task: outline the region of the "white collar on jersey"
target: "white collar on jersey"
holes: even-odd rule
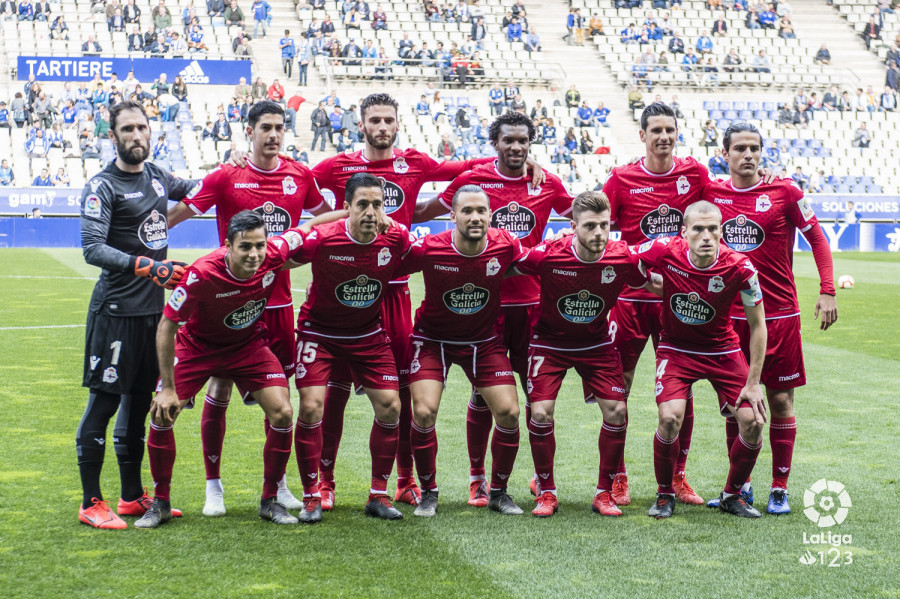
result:
[[[676,166],[675,162],[675,158],[673,155],[673,164],[671,168],[667,172],[663,173],[655,173],[646,168],[644,164],[644,158],[642,157],[639,162],[640,168],[647,174],[651,176],[658,177],[663,177],[669,175],[674,171]]]
[[[266,170],[259,167],[253,164],[249,157],[246,161],[248,166],[254,170],[258,172],[269,174],[277,172],[282,166],[282,162],[280,158],[278,159],[278,163],[275,169],[270,170]]]

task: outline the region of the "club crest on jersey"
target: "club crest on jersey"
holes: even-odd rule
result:
[[[199,278],[195,272],[190,272],[186,281],[186,286],[189,286],[195,283],[199,280]]]
[[[389,214],[397,210],[402,206],[405,199],[405,195],[401,187],[396,184],[381,177],[378,177],[382,184],[383,194],[383,210],[385,214]]]
[[[690,190],[690,183],[684,174],[677,179],[676,184],[676,189],[678,194],[682,195],[688,193]]]
[[[146,219],[141,224],[138,229],[138,236],[143,244],[148,248],[154,250],[164,248],[168,245],[168,233],[166,216],[154,209]]]
[[[225,317],[224,324],[231,329],[239,330],[244,329],[250,326],[261,316],[268,300],[264,298],[259,300],[251,300]]]
[[[756,204],[755,208],[757,212],[765,212],[769,210],[773,205],[768,195],[764,194],[759,196],[756,200]]]
[[[294,180],[292,176],[286,176],[282,182],[283,193],[286,195],[291,195],[295,194],[298,189],[298,187]]]
[[[486,276],[494,276],[500,272],[500,264],[498,258],[491,258],[486,267]]]
[[[281,235],[291,227],[291,218],[289,213],[283,208],[274,204],[273,202],[267,201],[261,206],[254,209],[253,211],[262,217],[266,224],[267,236],[269,237]]]
[[[558,310],[561,316],[570,322],[578,324],[586,324],[591,322],[597,318],[602,312],[604,308],[604,302],[602,298],[592,294],[586,290],[581,290],[579,292],[562,297],[558,300],[557,305]]]
[[[379,267],[385,266],[391,261],[392,255],[390,251],[386,246],[379,251],[377,258],[377,263]]]
[[[265,288],[269,286],[276,278],[275,272],[271,271],[266,273],[263,277],[262,282],[262,287]]]
[[[115,367],[111,366],[104,370],[102,377],[103,382],[108,384],[112,384],[118,379],[118,375],[117,371]]]
[[[490,295],[489,290],[478,287],[471,283],[467,283],[461,287],[450,290],[444,293],[443,300],[446,307],[452,312],[463,315],[470,315],[479,312],[488,302]]]
[[[154,178],[151,182],[151,186],[160,198],[165,197],[166,193],[164,188],[158,180]]]
[[[732,249],[739,252],[745,252],[754,250],[761,246],[765,239],[765,233],[762,227],[752,220],[741,214],[734,218],[725,221],[722,226],[723,239],[728,246]]]
[[[616,277],[616,272],[613,266],[609,265],[604,268],[601,275],[601,283],[606,284],[612,283]]]
[[[641,221],[640,226],[641,230],[646,237],[650,239],[673,236],[679,233],[683,222],[683,213],[680,211],[665,204],[661,204],[658,208],[645,214]]]
[[[376,279],[371,279],[365,275],[360,275],[354,279],[338,285],[335,291],[336,297],[340,303],[346,306],[356,308],[366,308],[372,306],[380,296],[382,288],[381,282]]]
[[[716,314],[715,309],[695,292],[688,293],[677,293],[672,295],[670,299],[670,307],[672,311],[681,322],[690,325],[702,325],[710,322],[715,318]]]
[[[189,295],[184,287],[177,286],[171,295],[168,302],[169,307],[176,311],[180,310],[180,309]],[[189,280],[188,284],[190,284]]]
[[[102,203],[100,199],[97,195],[90,195],[85,199],[84,206],[84,216],[92,218],[101,218],[102,212]]]
[[[393,169],[395,173],[400,174],[404,174],[408,172],[410,167],[403,157],[397,157],[393,163]]]
[[[721,276],[716,275],[712,277],[709,281],[708,286],[708,291],[714,293],[718,293],[725,289],[725,284]]]
[[[527,192],[529,196],[536,196],[541,193],[542,187],[537,185],[537,187],[533,186],[532,182],[527,182]]]
[[[532,211],[516,202],[512,202],[507,205],[498,209],[492,213],[491,226],[498,228],[504,229],[519,238],[527,237],[536,227],[536,219],[535,215]]]

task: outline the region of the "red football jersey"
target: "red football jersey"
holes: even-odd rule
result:
[[[587,349],[611,343],[608,327],[608,314],[624,287],[643,287],[647,280],[634,264],[629,247],[624,242],[609,241],[600,259],[594,262],[585,262],[576,254],[574,234],[535,247],[516,266],[517,271],[538,277],[541,283],[541,302],[538,308],[538,320],[532,332],[532,346],[556,349]]]
[[[296,230],[289,230],[281,236],[270,238],[267,242],[265,259],[259,269],[249,279],[239,279],[228,268],[226,260],[227,249],[222,247],[194,262],[185,272],[181,282],[174,290],[164,308],[164,316],[170,320],[184,324],[179,334],[190,336],[204,345],[216,347],[231,346],[237,347],[257,335],[263,326],[259,318],[274,294],[277,275],[289,257],[303,242],[302,234]]]
[[[733,250],[746,254],[758,269],[761,284],[766,295],[765,308],[767,318],[776,318],[796,315],[800,313],[792,267],[795,230],[804,232],[818,223],[813,208],[800,189],[789,179],[779,179],[768,185],[762,181],[747,189],[736,189],[730,180],[715,182],[705,193],[703,198],[715,204],[722,212],[723,241]],[[733,317],[745,318],[739,303],[734,306]]]
[[[712,183],[708,169],[691,157],[685,158],[674,157],[673,167],[667,172],[660,174],[653,173],[645,167],[643,157],[639,162],[614,168],[603,188],[611,204],[611,224],[617,225],[621,232],[621,239],[630,245],[638,245],[652,239],[680,235],[684,211],[688,205],[700,199],[702,191]],[[626,289],[620,298],[626,301],[661,301],[658,297],[645,290],[630,290]]]
[[[290,228],[299,225],[303,211],[317,209],[324,202],[309,168],[300,163],[279,158],[278,168],[270,171],[260,169],[249,162],[245,169],[224,164],[210,173],[191,190],[184,201],[196,214],[203,214],[215,206],[220,245],[225,243],[228,224],[233,216],[243,210],[253,210],[265,219],[269,236],[280,235]],[[292,305],[289,271],[284,271],[279,274],[269,308],[276,308]]]
[[[397,224],[367,244],[355,240],[349,233],[347,220],[343,219],[314,228],[291,260],[300,264],[311,263],[313,278],[309,294],[298,315],[298,329],[310,334],[341,339],[351,339],[367,336],[381,330],[381,305],[385,287],[393,277],[403,255],[415,240],[404,226]]]
[[[453,197],[458,189],[464,185],[474,184],[482,188],[490,199],[490,207],[493,212],[491,226],[508,231],[520,239],[523,247],[530,248],[540,244],[552,211],[565,218],[570,215],[573,198],[569,194],[558,177],[545,171],[545,183],[539,187],[533,187],[530,174],[517,178],[506,177],[497,170],[496,161],[477,167],[454,180],[439,197],[441,202],[450,210]],[[515,276],[504,281],[502,292],[502,305],[507,306],[538,304],[539,300],[540,286],[536,276]]]
[[[721,243],[715,263],[703,269],[694,266],[690,261],[688,243],[683,237],[664,237],[643,244],[635,249],[635,255],[643,272],[649,267],[663,276],[664,284],[664,306],[659,347],[700,354],[719,354],[740,351],[739,339],[732,326],[730,316],[732,304],[739,295],[744,305],[757,305],[762,299],[757,272],[750,260]]]
[[[425,284],[425,299],[416,312],[413,334],[432,340],[453,343],[475,343],[491,339],[499,334],[498,323],[503,276],[509,266],[524,256],[525,252],[519,239],[504,230],[488,228],[486,248],[478,256],[468,256],[460,253],[453,244],[453,230],[426,236],[416,241],[403,259],[400,271],[407,275],[422,270]]]

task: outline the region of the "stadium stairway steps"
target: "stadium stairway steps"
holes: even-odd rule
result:
[[[834,7],[830,6],[823,0],[791,0],[792,20],[797,36],[809,42],[816,42],[816,50],[820,44],[825,42],[832,56],[832,65],[839,69],[850,71],[857,79],[852,77],[842,82],[847,86],[864,87],[871,84],[878,94],[884,88],[885,68],[876,55],[867,50],[862,39]]]
[[[628,107],[627,94],[618,83],[608,65],[598,54],[595,47],[587,41],[584,46],[570,46],[561,38],[565,33],[566,20],[569,10],[568,0],[549,0],[545,2],[527,4],[529,23],[540,23],[538,31],[541,40],[543,61],[559,64],[566,74],[566,81],[559,93],[563,96],[572,83],[593,109],[600,100],[610,109],[610,128],[617,144],[618,153],[627,158],[644,155],[644,147],[639,140],[638,127],[631,116],[632,112]]]

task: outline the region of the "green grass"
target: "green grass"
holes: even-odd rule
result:
[[[897,531],[898,463],[897,369],[900,365],[896,299],[900,293],[900,262],[896,255],[837,254],[835,274],[853,274],[858,286],[838,294],[840,318],[833,330],[820,332],[811,316],[818,285],[811,256],[798,254],[796,268],[802,305],[808,385],[797,394],[799,434],[791,483],[793,515],[741,521],[704,508],[679,506],[673,519],[658,522],[645,516],[655,492],[651,453],[656,411],[652,396],[652,355],[644,355],[631,399],[627,455],[634,501],[619,520],[591,515],[589,505],[596,482],[599,409],[583,404],[577,377],[567,377],[557,408],[557,479],[562,503],[559,515],[547,520],[502,517],[466,506],[467,476],[463,429],[468,386],[458,369],[454,369],[438,420],[441,505],[437,519],[422,522],[405,506],[403,522],[375,522],[361,514],[368,484],[368,431],[373,413],[363,397],[351,400],[337,471],[337,506],[320,527],[276,527],[258,519],[255,512],[261,483],[262,414],[237,402],[230,408],[223,469],[229,515],[220,519],[202,518],[204,479],[199,440],[199,410],[183,413],[176,428],[179,450],[172,501],[186,516],[156,531],[96,531],[76,522],[80,493],[73,439],[88,394],[80,386],[83,328],[0,330],[0,588],[7,597],[269,597],[273,596],[422,597],[719,597],[723,596],[842,597],[898,597]],[[0,255],[0,327],[82,324],[93,283],[95,273],[75,250],[1,250]],[[846,521],[832,532],[852,535],[853,564],[837,568],[800,564],[804,535],[820,532],[802,513],[803,490],[822,477],[844,483],[854,502]],[[727,470],[723,428],[710,387],[698,385],[694,441],[687,472],[695,489],[706,498],[719,493]],[[532,463],[525,433],[510,491],[524,508],[532,507],[526,486]],[[770,476],[770,451],[766,441],[754,476],[757,496],[763,503]],[[109,500],[119,497],[115,457],[109,450],[102,483]],[[293,287],[304,290],[308,271],[299,269]],[[421,296],[420,279],[413,282],[414,307]],[[293,460],[288,482],[300,489]],[[174,252],[174,257],[193,259],[200,253]],[[61,279],[13,278],[23,274]]]

